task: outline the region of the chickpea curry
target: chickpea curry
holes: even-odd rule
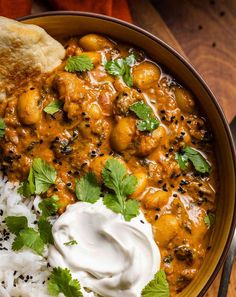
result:
[[[215,209],[216,165],[212,144],[212,135],[207,125],[207,121],[199,110],[192,94],[178,83],[157,64],[149,59],[143,51],[96,34],[89,34],[84,36],[70,39],[66,44],[66,58],[60,66],[50,73],[38,75],[21,83],[19,87],[7,100],[0,103],[1,123],[4,129],[0,144],[1,154],[0,158],[1,170],[12,181],[24,181],[28,178],[33,160],[39,157],[56,170],[57,177],[55,182],[42,196],[46,198],[56,194],[60,201],[59,213],[63,212],[67,205],[76,202],[75,187],[76,180],[89,172],[93,172],[99,182],[103,187],[102,171],[108,158],[115,158],[125,165],[129,173],[134,175],[137,180],[136,190],[128,198],[137,200],[148,221],[152,226],[155,240],[160,249],[162,258],[161,268],[165,271],[170,288],[171,296],[174,296],[188,285],[197,274],[208,249]]]

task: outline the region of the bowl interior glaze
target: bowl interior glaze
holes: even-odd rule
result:
[[[165,66],[171,74],[193,92],[198,101],[209,120],[215,139],[215,144],[219,173],[219,184],[218,205],[215,225],[211,241],[212,248],[207,254],[206,258],[196,278],[179,296],[184,297],[190,297],[203,296],[207,289],[214,279],[224,260],[231,241],[235,225],[235,156],[232,139],[227,123],[222,111],[212,93],[201,78],[188,62],[163,42],[154,36],[143,30],[127,23],[111,18],[99,15],[89,13],[69,12],[54,12],[22,18],[21,21],[25,23],[38,25],[45,29],[50,35],[62,42],[67,38],[76,35],[90,33],[102,33],[124,42],[132,44],[142,49],[155,61]]]

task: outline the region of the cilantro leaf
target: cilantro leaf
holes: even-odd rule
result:
[[[159,270],[155,275],[154,279],[148,283],[144,289],[142,291],[142,297],[169,297],[170,295],[168,282],[167,282],[165,273],[163,270]]]
[[[75,191],[77,199],[85,202],[94,203],[99,199],[101,193],[101,189],[98,183],[97,184],[96,176],[91,172],[89,172],[79,180],[76,180],[76,186]]]
[[[20,250],[23,246],[27,247],[33,250],[41,256],[44,248],[44,243],[40,236],[38,232],[31,228],[27,228],[22,230],[21,230],[15,239],[13,243],[12,248],[15,251]]]
[[[64,245],[68,246],[77,245],[78,244],[76,240],[72,240],[68,242],[63,243],[65,244]]]
[[[66,63],[65,70],[69,72],[77,72],[75,71],[83,72],[89,70],[90,70],[93,68],[93,64],[91,59],[85,54],[80,54],[82,55],[69,57]]]
[[[28,228],[28,221],[26,217],[24,216],[9,216],[5,218],[6,224],[10,232],[16,235],[18,235],[19,234],[21,230]]]
[[[176,159],[179,165],[181,170],[186,170],[188,166],[189,162],[188,163],[188,158],[186,154],[178,153],[176,153],[175,156],[175,161]]]
[[[145,105],[144,101],[138,101],[131,105],[129,109],[134,112],[139,119],[140,119],[137,124],[137,126],[138,130],[143,131],[148,131],[150,132],[154,130],[159,126],[159,122],[153,115],[152,109],[146,104]]]
[[[135,64],[136,60],[134,55],[133,54],[125,58],[119,58],[115,60],[111,60],[105,63],[104,65],[107,72],[112,75],[122,77],[127,86],[131,87],[133,85],[133,81],[131,73],[131,67]]]
[[[133,218],[139,215],[139,204],[137,200],[130,200],[132,199],[128,200],[125,203],[124,217],[126,221],[130,221]]]
[[[42,216],[39,220],[38,225],[40,236],[44,243],[47,244],[49,243],[52,244],[54,243],[53,235],[52,234],[52,224],[44,218]]]
[[[59,199],[57,195],[53,195],[52,197],[43,199],[39,204],[39,209],[42,211],[42,215],[43,217],[47,217],[55,215],[60,207],[59,203]]]
[[[17,189],[18,193],[28,198],[32,195],[35,194],[40,194],[46,192],[51,185],[55,183],[56,179],[56,170],[45,162],[45,161],[39,158],[35,158],[37,159],[34,159],[32,165],[30,169],[29,175],[27,180],[21,183],[19,188]]]
[[[142,101],[139,101],[134,103],[130,106],[130,110],[134,112],[139,119],[146,120],[152,115],[152,111],[150,107]]]
[[[33,171],[32,167],[31,166],[28,178],[28,180],[21,183],[20,186],[17,191],[20,194],[28,198],[33,194],[35,193],[35,187]]]
[[[56,179],[56,170],[52,167],[46,163],[47,162],[39,158],[34,159],[34,160],[32,165],[34,178],[35,186],[35,194],[40,194],[46,192],[49,188],[49,187],[55,183]]]
[[[214,224],[215,220],[215,214],[210,212],[204,217],[204,221],[208,229]]]
[[[52,102],[47,105],[43,110],[47,113],[51,115],[53,115],[59,111],[63,104],[61,101],[57,100],[56,100]]]
[[[130,221],[134,217],[138,215],[139,213],[138,203],[130,200],[127,200],[127,196],[134,192],[137,184],[137,180],[135,176],[127,174],[127,170],[124,165],[114,158],[109,158],[105,164],[102,174],[105,186],[109,189],[115,193],[110,193],[106,194],[103,200],[104,205],[111,210],[116,213],[120,213],[124,216],[125,220]]]
[[[49,293],[53,296],[57,296],[60,294],[58,293],[62,293],[67,297],[82,297],[81,289],[79,281],[76,279],[72,279],[71,273],[70,272],[67,268],[63,269],[59,267],[58,268],[54,268],[51,274],[50,278],[48,282],[48,289]]]
[[[0,120],[0,138],[2,138],[4,136],[5,132],[5,130],[6,126],[4,121],[1,117]]]
[[[186,169],[188,165],[188,161],[191,161],[196,171],[200,172],[201,173],[209,173],[211,167],[210,165],[202,155],[196,150],[189,146],[185,146],[187,147],[183,148],[182,152],[176,154],[175,158],[178,162],[181,169],[184,170]]]
[[[106,194],[103,199],[103,202],[105,206],[113,211],[113,212],[118,213],[122,213],[123,209],[122,206],[117,200],[116,196],[113,194]]]
[[[156,129],[159,125],[159,121],[155,118],[149,118],[151,119],[143,120],[138,121],[137,127],[139,131],[148,131],[150,132]]]

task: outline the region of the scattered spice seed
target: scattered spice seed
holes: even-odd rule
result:
[[[155,221],[159,219],[159,216],[157,215],[155,215]]]

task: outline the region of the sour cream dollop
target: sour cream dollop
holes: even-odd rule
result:
[[[104,206],[102,200],[100,200],[94,204],[83,202],[78,202],[67,207],[66,212],[60,216],[53,226],[52,231],[55,243],[49,250],[49,262],[52,267],[61,267],[70,269],[73,277],[78,279],[82,286],[104,296],[113,297],[140,297],[142,290],[149,281],[153,279],[154,275],[160,268],[160,252],[153,238],[151,226],[145,219],[143,214],[141,214],[129,222],[125,221],[122,215],[113,212]],[[64,245],[74,239],[78,244],[72,245]]]

